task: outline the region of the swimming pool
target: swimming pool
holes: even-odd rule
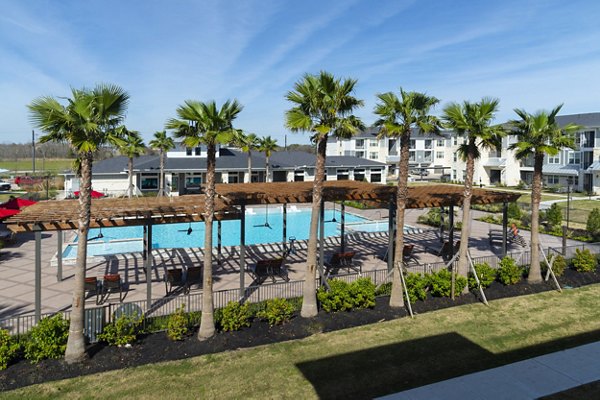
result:
[[[143,248],[143,226],[113,228],[91,229],[88,236],[88,257],[123,253],[141,252]],[[204,222],[195,223],[163,224],[153,226],[152,249],[165,248],[202,248],[204,244]],[[282,207],[271,207],[267,214],[264,209],[254,209],[246,213],[246,244],[276,243],[282,241],[283,235]],[[311,211],[307,210],[287,211],[287,236],[301,240],[308,239]],[[222,246],[236,246],[240,244],[240,220],[222,221]],[[325,237],[340,235],[340,224],[341,216],[339,210],[325,210]],[[371,221],[353,214],[345,213],[345,222],[356,226]],[[68,244],[62,254],[65,259],[76,258],[77,244]],[[213,244],[217,246],[217,222],[213,227]],[[379,225],[383,231],[387,231],[387,223]],[[191,226],[192,230],[188,236],[188,230]],[[269,227],[264,226],[267,221]]]

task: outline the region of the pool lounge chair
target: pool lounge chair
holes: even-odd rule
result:
[[[329,261],[325,262],[325,266],[327,270],[327,278],[335,272],[337,272],[341,269],[346,269],[350,272],[351,271],[355,271],[361,276],[361,265],[355,262],[353,259],[356,253],[353,251],[348,252],[340,253],[333,253],[330,257]]]
[[[183,270],[178,268],[176,269],[167,270],[167,271],[164,277],[166,292],[167,297],[168,296],[174,293],[175,289],[179,287],[183,287],[185,292],[186,290],[185,285],[186,287],[185,281],[183,277]]]
[[[263,259],[259,260],[254,264],[249,267],[250,271],[255,275],[258,280],[265,279],[269,277],[275,282],[275,276],[278,276],[282,278],[287,281],[290,281],[286,270],[285,272],[284,264],[285,258],[281,257],[271,259]]]

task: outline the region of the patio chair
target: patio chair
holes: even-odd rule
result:
[[[438,256],[442,257],[442,259],[446,260],[452,257],[453,247],[451,242],[449,241],[444,241],[443,245],[439,248],[437,249],[428,247],[427,249],[428,251],[432,251],[436,256]]]
[[[168,296],[173,293],[175,288],[179,287],[183,287],[185,292],[186,284],[183,275],[182,269],[172,269],[167,271],[164,277],[166,291],[166,295]]]
[[[268,259],[261,259],[254,264],[249,267],[251,272],[255,275],[257,279],[265,279],[270,276],[274,281],[273,272],[273,265],[272,260]]]
[[[271,270],[273,281],[274,279],[275,274],[276,275],[282,278],[286,281],[290,281],[287,271],[284,266],[285,261],[285,257],[281,257],[270,260],[271,264]]]
[[[96,304],[99,305],[100,303],[100,298],[102,287],[101,283],[102,282],[98,281],[97,277],[86,277],[85,280],[84,287],[84,291],[86,295],[95,294],[96,298]]]
[[[104,276],[102,286],[102,298],[105,302],[111,292],[118,290],[119,294],[119,301],[122,302],[123,298],[123,287],[121,279],[120,274],[108,274]]]
[[[336,272],[342,269],[352,270],[358,272],[359,275],[361,275],[361,265],[355,262],[353,259],[356,254],[353,250],[349,252],[339,253],[333,253],[330,258],[328,262],[325,262],[325,266],[328,270],[327,276],[330,276],[334,271]]]
[[[185,281],[186,293],[190,291],[192,285],[197,285],[200,289],[202,286],[202,267],[189,267],[187,270]]]
[[[417,262],[417,261],[413,253],[415,245],[413,244],[405,244],[403,247],[403,260],[404,262],[408,262],[411,260]]]

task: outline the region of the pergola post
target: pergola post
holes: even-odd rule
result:
[[[41,258],[41,228],[37,225],[34,226],[35,246],[35,297],[34,301],[35,313],[35,319],[36,323],[40,321],[41,317],[41,287],[42,283]]]
[[[507,254],[507,241],[508,219],[508,204],[505,200],[503,203],[502,216],[502,227],[503,225],[502,234],[502,255],[504,258]]]
[[[147,311],[148,313],[152,304],[152,221],[149,221],[147,225],[144,225],[144,265],[146,273]]]
[[[287,205],[285,202],[282,209],[283,213],[283,233],[282,231],[283,239],[283,252],[285,253],[287,250]]]
[[[319,230],[319,267],[321,272],[323,270],[324,260],[324,219],[325,203],[323,199],[321,199],[320,207]]]
[[[345,204],[343,200],[341,202],[341,233],[340,248],[340,252],[343,253],[345,252]]]
[[[452,204],[450,205],[449,206],[449,218],[449,240],[452,248],[454,248],[454,205]]]
[[[240,299],[244,298],[245,294],[245,271],[246,267],[245,258],[245,223],[246,225],[245,217],[245,213],[246,209],[245,202],[242,202],[241,207],[240,233]]]
[[[222,265],[222,259],[221,261],[222,255],[222,221],[218,219],[217,224],[217,265],[220,266]]]
[[[56,232],[58,232],[57,239],[57,282],[61,282],[63,278],[62,279],[63,255],[63,232],[64,231],[60,230]]]
[[[388,207],[388,239],[387,260],[387,264],[388,272],[393,271],[394,260],[395,228],[394,230],[395,222],[395,206],[393,196],[391,196]]]

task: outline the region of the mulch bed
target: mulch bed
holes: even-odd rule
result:
[[[0,390],[9,390],[34,384],[101,372],[170,360],[177,360],[207,354],[308,337],[316,333],[327,332],[405,317],[408,312],[404,309],[393,309],[388,306],[389,297],[378,297],[373,309],[328,314],[322,311],[315,318],[307,319],[296,317],[284,325],[271,327],[264,321],[253,321],[251,327],[235,332],[220,332],[211,339],[201,342],[195,338],[195,334],[180,342],[170,341],[163,332],[142,336],[131,348],[122,348],[100,344],[89,346],[89,359],[77,365],[70,365],[61,360],[46,360],[36,364],[32,364],[26,360],[19,360],[0,373]],[[496,282],[484,291],[488,300],[532,294],[555,289],[550,281],[534,285],[522,281],[516,285],[506,286]],[[459,305],[479,302],[479,293],[474,290],[473,294],[460,296],[455,299],[429,297],[424,301],[420,301],[413,305],[413,312],[420,313]],[[600,272],[581,273],[568,269],[559,280],[564,288],[581,286],[600,282]]]

